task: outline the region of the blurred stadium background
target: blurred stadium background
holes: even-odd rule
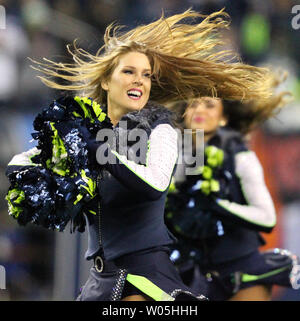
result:
[[[30,68],[29,57],[39,60],[45,57],[56,60],[64,60],[66,55],[65,45],[78,38],[80,45],[89,51],[94,52],[102,45],[102,36],[106,25],[114,21],[131,27],[141,23],[150,22],[159,17],[163,8],[167,15],[176,13],[191,7],[200,12],[207,14],[225,7],[232,19],[231,30],[224,33],[233,48],[238,51],[245,62],[257,65],[279,67],[289,71],[289,77],[282,88],[292,91],[295,97],[294,101],[275,118],[269,121],[253,133],[250,143],[264,166],[266,180],[277,208],[278,224],[271,235],[265,235],[269,244],[264,248],[281,247],[289,249],[300,255],[300,79],[300,16],[297,23],[296,11],[292,12],[292,8],[300,2],[291,0],[139,0],[71,0],[65,1],[51,0],[0,0],[0,4],[6,13],[6,29],[0,29],[0,207],[0,264],[6,268],[6,289],[0,289],[0,300],[74,300],[80,287],[86,280],[91,263],[84,260],[84,254],[87,240],[85,234],[70,234],[67,228],[64,233],[48,231],[34,226],[18,227],[16,221],[8,216],[7,205],[4,199],[8,186],[8,182],[5,176],[5,168],[13,155],[35,146],[31,142],[32,122],[36,113],[58,95],[43,85],[36,77],[36,72]],[[275,288],[273,300],[300,300],[300,291]]]

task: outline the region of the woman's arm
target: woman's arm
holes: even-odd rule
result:
[[[222,199],[217,199],[215,205],[215,209],[219,214],[232,220],[232,219],[252,229],[268,232],[272,230],[276,223],[276,215],[273,202],[269,192],[265,184],[263,170],[259,161],[254,152],[250,151],[246,152],[241,152],[236,154],[235,158],[236,170],[236,174],[239,178],[243,194],[248,205],[243,205]]]
[[[104,167],[116,178],[126,186],[140,193],[143,193],[148,199],[153,200],[158,199],[167,188],[168,188],[174,168],[178,154],[177,137],[177,131],[168,124],[160,124],[153,129],[148,140],[148,147],[146,159],[146,165],[141,165],[127,159],[126,156],[118,154],[117,152],[108,147],[109,158],[113,155],[116,159],[115,164],[109,163],[104,164]]]

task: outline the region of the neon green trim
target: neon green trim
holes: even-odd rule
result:
[[[205,150],[205,155],[208,157],[214,156],[217,152],[218,148],[216,146],[210,145],[206,147]]]
[[[53,134],[52,145],[53,143],[52,152],[52,158],[51,160],[47,160],[46,163],[47,167],[51,169],[53,172],[58,174],[59,175],[64,176],[67,174],[69,174],[69,170],[67,164],[68,159],[68,155],[66,149],[62,140],[59,136],[57,131],[55,127],[54,126],[54,122],[50,122],[51,129],[53,130]]]
[[[91,111],[86,105],[90,106],[93,110],[97,118],[100,122],[104,121],[106,117],[106,113],[103,112],[100,106],[97,102],[93,101],[90,99],[86,97],[83,97],[75,96],[74,99],[80,106],[84,112],[84,117],[86,118],[90,118],[91,122],[93,122],[95,121],[93,117],[92,116]]]
[[[147,141],[147,145],[146,160],[146,166],[148,166],[149,157],[150,147],[150,140]]]
[[[88,187],[84,185],[81,184],[80,187],[84,189],[92,196],[93,196],[93,193],[92,195]]]
[[[92,196],[93,196],[93,193],[92,195],[89,189],[90,188],[86,186],[81,184],[80,187],[84,189]]]
[[[209,181],[204,181],[201,183],[201,187],[200,187],[202,192],[207,195],[210,193],[210,185]]]
[[[245,150],[247,151],[241,151],[237,153],[236,154],[236,155],[245,154],[251,154],[254,152],[250,150]]]
[[[8,204],[9,214],[13,216],[14,218],[18,218],[19,214],[23,211],[22,207],[19,207],[14,204],[16,204],[20,205],[20,204],[25,198],[25,192],[17,188],[15,188],[13,189],[8,191],[8,192],[5,198],[8,202]]]
[[[83,170],[81,170],[81,174],[82,178],[86,183],[89,186],[87,187],[83,185],[79,185],[82,187],[86,189],[91,196],[94,196],[96,188],[96,182],[91,179],[92,178],[87,177],[85,171]]]
[[[282,267],[284,268],[280,268],[273,271],[271,271],[261,275],[256,275],[242,274],[241,282],[249,282],[259,280],[265,278],[266,278],[273,275],[278,274],[283,271],[291,268],[289,267]]]
[[[248,206],[251,206],[246,194],[245,191],[244,185],[243,185],[241,176],[236,172],[236,176],[238,177],[242,192],[243,195],[246,202]],[[260,223],[247,219],[246,220],[252,223],[263,226],[268,227],[273,227],[275,226],[277,222],[277,218],[275,214],[273,223],[272,223],[268,225]],[[221,205],[221,206],[233,214],[234,214],[244,219],[246,219],[245,218],[237,213],[231,211],[224,205],[218,204]],[[243,151],[236,154],[237,157],[237,155],[246,154],[252,154],[253,152],[249,150],[247,151]]]
[[[93,119],[90,112],[90,111],[85,105],[84,98],[80,98],[79,96],[75,96],[74,99],[80,106],[82,109],[84,113],[84,117],[86,118],[90,118],[92,121]]]
[[[98,214],[94,211],[92,210],[91,210],[89,210],[90,213],[94,215]]]
[[[93,100],[92,107],[96,116],[100,122],[104,121],[104,120],[106,117],[106,113],[103,112],[99,104],[94,101]]]
[[[181,233],[182,231],[182,230],[178,225],[174,225],[174,228],[176,232]]]
[[[220,190],[220,186],[219,181],[215,180],[216,179],[211,179],[210,182],[210,186],[211,192],[218,192]]]
[[[10,161],[8,165],[9,166],[42,166],[41,164],[37,164],[32,161],[32,158],[40,154],[41,150],[38,150],[37,148],[37,152],[25,158],[27,155],[23,155],[26,153],[22,153],[14,156],[11,162]],[[14,162],[13,164],[12,162],[13,160]]]
[[[83,197],[83,195],[82,194],[78,194],[76,199],[73,204],[76,205]]]
[[[145,277],[137,275],[130,274],[129,273],[125,279],[141,291],[156,301],[174,301],[175,299],[167,293],[165,292]]]
[[[103,112],[99,115],[98,119],[100,122],[104,121],[106,117],[106,113]]]
[[[93,198],[94,198],[96,194],[95,195],[96,186],[96,182],[94,181],[86,175],[85,171],[82,168],[81,172],[81,176],[84,181],[87,185],[87,186],[81,184],[80,187],[85,189],[92,197]],[[80,192],[77,196],[77,197],[73,204],[76,205],[84,196],[85,195]]]
[[[32,166],[41,166],[41,164],[37,164],[32,161],[32,157],[33,158],[38,155],[39,155],[41,151],[39,149],[39,152],[35,154],[30,156],[29,159],[31,163]]]
[[[92,107],[97,118],[101,115],[102,111],[102,109],[101,109],[99,104],[98,104],[94,101],[93,100]]]
[[[14,164],[10,163],[6,166],[43,166],[41,164],[37,164],[33,163],[29,164]]]
[[[74,112],[71,113],[74,115],[74,116],[82,118],[82,116],[78,113],[74,111]]]
[[[276,225],[272,223],[271,224],[267,224],[259,223],[255,221],[249,219],[243,216],[243,215],[236,212],[231,209],[230,209],[225,205],[221,202],[225,200],[220,200],[216,203],[220,206],[229,212],[237,216],[245,221],[247,221],[256,225],[258,225],[266,227],[272,227]],[[237,205],[244,206],[240,204],[239,204]]]
[[[146,180],[139,174],[129,165],[131,163],[137,164],[132,161],[127,160],[128,164],[124,162],[122,159],[122,155],[120,155],[115,151],[111,150],[111,151],[122,163],[123,164],[131,171],[142,180],[148,184],[150,186],[155,189],[159,191],[164,192],[168,187],[164,189],[160,189],[156,187],[151,183]],[[138,165],[139,166],[143,166],[147,167],[148,166],[142,165]],[[175,166],[176,162],[175,163],[173,167],[173,171]]]
[[[205,154],[207,157],[207,164],[212,167],[217,167],[222,165],[224,158],[224,151],[212,145],[211,145],[205,148]]]
[[[168,192],[171,193],[173,193],[177,191],[175,183],[175,179],[173,178],[172,177],[171,183],[170,183]]]
[[[203,166],[202,169],[202,175],[204,179],[211,179],[213,176],[213,170],[208,166]]]
[[[173,213],[172,212],[168,212],[166,215],[167,219],[171,219],[173,217]]]

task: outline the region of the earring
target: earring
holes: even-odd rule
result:
[[[220,126],[222,127],[226,125],[226,121],[225,120],[221,120],[219,123]]]

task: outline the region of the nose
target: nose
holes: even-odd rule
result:
[[[133,83],[134,85],[141,86],[143,84],[142,81],[139,80],[135,80]]]
[[[143,84],[142,77],[141,75],[136,75],[136,76],[133,82],[135,85],[141,86]]]
[[[195,107],[194,112],[201,113],[199,112],[204,112],[206,108],[205,107],[205,103],[201,101],[197,102],[197,103]]]

